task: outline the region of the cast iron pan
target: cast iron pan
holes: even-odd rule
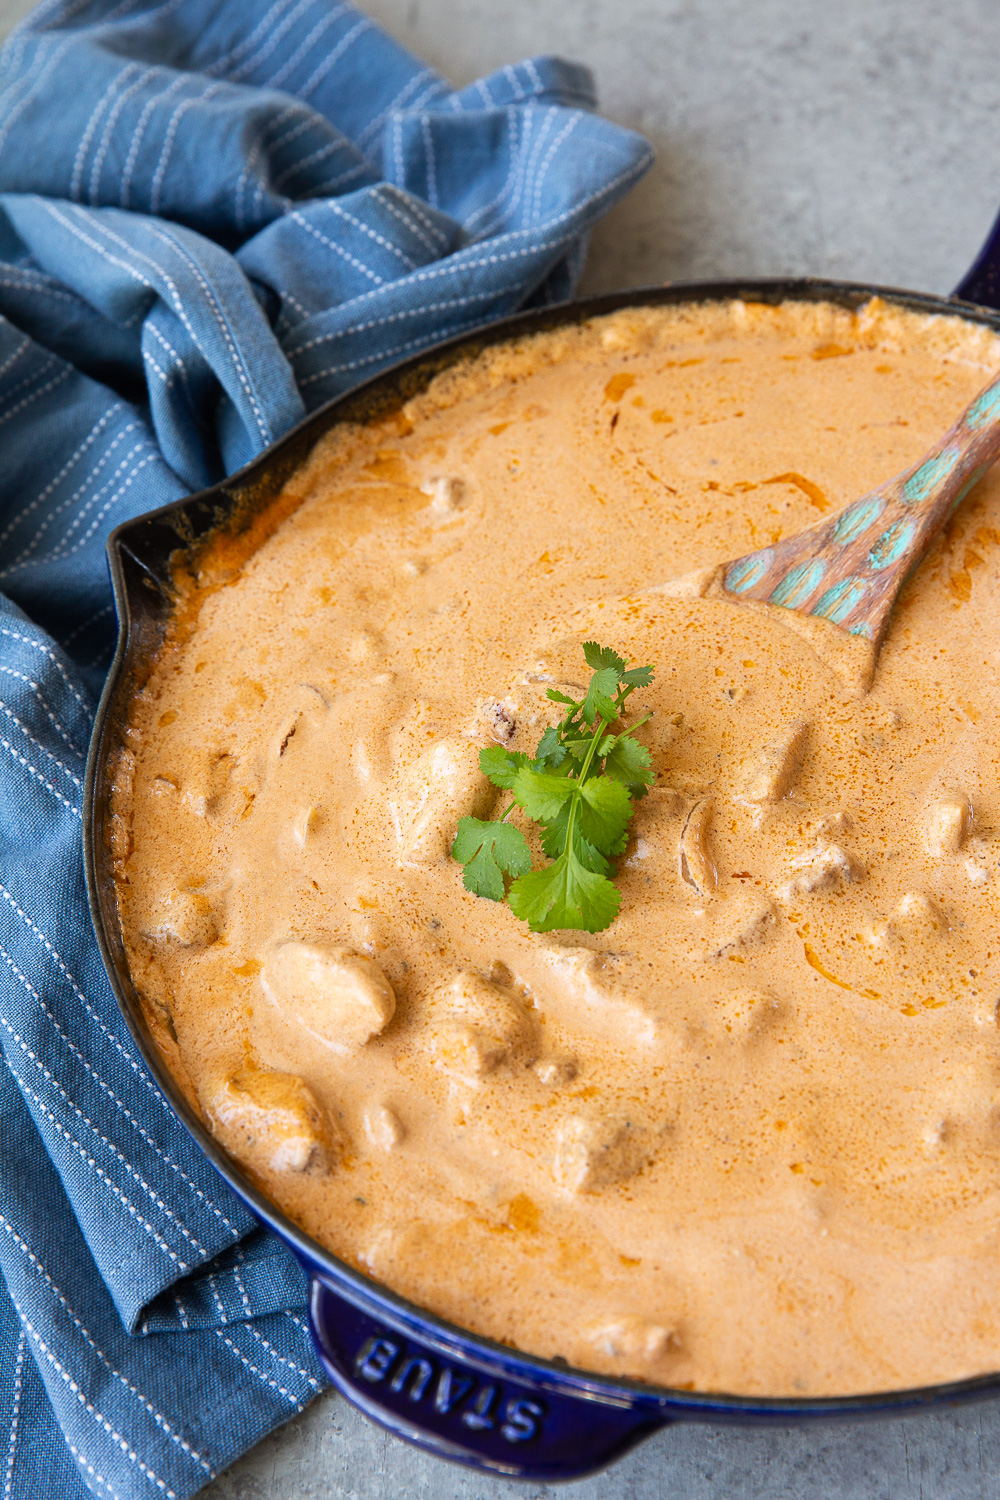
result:
[[[978,261],[953,300],[863,285],[809,280],[694,282],[601,297],[516,316],[449,341],[395,367],[321,408],[238,473],[212,488],[129,522],[110,534],[108,555],[120,627],[118,647],[99,707],[90,747],[84,799],[84,848],[88,893],[94,927],[108,976],[137,1047],[183,1125],[237,1194],[296,1253],[311,1281],[310,1323],[320,1358],[334,1384],[349,1401],[387,1429],[434,1454],[501,1474],[543,1481],[575,1479],[605,1465],[646,1435],[676,1421],[788,1424],[813,1418],[870,1417],[1000,1395],[1000,1372],[951,1384],[849,1397],[762,1399],[674,1390],[600,1376],[525,1355],[442,1321],[372,1280],[319,1245],[262,1195],[189,1109],[156,1048],[131,978],[120,931],[106,828],[110,768],[120,745],[130,698],[141,686],[172,608],[171,557],[221,525],[240,527],[272,499],[325,431],[344,419],[359,420],[393,409],[451,364],[495,342],[625,308],[738,298],[761,302],[826,301],[855,310],[873,295],[924,314],[955,314],[1000,331],[1000,314],[988,304],[1000,305],[1000,220]]]

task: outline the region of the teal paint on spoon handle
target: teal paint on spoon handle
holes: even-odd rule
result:
[[[1000,380],[999,376],[974,399],[951,428],[918,464],[856,501],[837,515],[770,546],[725,564],[722,587],[739,599],[766,602],[826,620],[880,646],[898,590],[948,518],[1000,455]]]

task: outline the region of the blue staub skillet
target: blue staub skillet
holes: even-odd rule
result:
[[[320,409],[240,472],[213,488],[129,522],[112,533],[107,547],[121,634],[96,720],[87,767],[84,810],[86,876],[93,923],[109,978],[139,1051],[178,1117],[237,1195],[296,1253],[311,1280],[311,1327],[320,1358],[335,1386],[349,1401],[385,1428],[436,1455],[509,1476],[542,1481],[575,1479],[605,1465],[660,1427],[680,1421],[783,1424],[833,1416],[856,1419],[1000,1395],[1000,1372],[946,1385],[845,1397],[763,1399],[675,1390],[593,1374],[517,1352],[444,1321],[385,1288],[319,1245],[259,1192],[187,1105],[155,1045],[129,970],[118,919],[107,828],[109,783],[132,697],[142,686],[176,600],[171,580],[178,551],[192,550],[218,527],[229,531],[237,545],[324,433],[343,420],[361,420],[396,409],[446,367],[496,342],[624,308],[740,298],[764,303],[828,301],[853,310],[874,295],[919,313],[955,315],[1000,330],[1000,219],[979,259],[953,300],[855,284],[805,280],[688,283],[609,296],[516,316],[412,358]]]

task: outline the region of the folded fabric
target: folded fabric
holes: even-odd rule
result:
[[[598,118],[587,70],[548,57],[509,67],[457,93],[349,5],[312,0],[46,0],[8,40],[0,56],[0,923],[0,1104],[4,1122],[0,1185],[0,1492],[5,1500],[187,1496],[320,1390],[324,1380],[308,1339],[303,1278],[289,1253],[258,1226],[185,1135],[137,1057],[110,993],[90,930],[80,870],[81,782],[94,704],[110,658],[115,623],[102,548],[110,527],[233,472],[315,406],[417,348],[528,304],[564,298],[573,290],[591,224],[644,172],[651,154],[643,139]]]

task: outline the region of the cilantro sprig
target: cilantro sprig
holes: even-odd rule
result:
[[[568,927],[597,933],[607,927],[617,914],[622,896],[611,880],[612,859],[624,851],[635,802],[654,781],[649,751],[634,738],[635,731],[651,717],[648,712],[628,727],[620,727],[626,702],[636,689],[650,685],[654,667],[628,668],[626,657],[589,641],[582,647],[593,676],[581,701],[550,687],[546,696],[567,709],[561,722],[545,730],[533,756],[495,746],[480,750],[480,769],[497,787],[513,796],[508,806],[492,822],[465,816],[459,821],[451,855],[464,866],[463,883],[471,892],[495,901],[506,900],[514,914],[537,933]],[[540,844],[550,863],[536,870],[523,832],[507,821],[516,806],[541,827]]]

